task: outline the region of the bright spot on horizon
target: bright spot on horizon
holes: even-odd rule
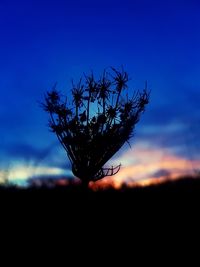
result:
[[[26,166],[21,164],[20,166],[20,164],[16,166],[11,168],[6,172],[7,171],[0,171],[0,183],[2,183],[6,181],[8,181],[12,183],[19,182],[19,181],[22,183],[26,181],[30,178],[45,176],[53,177],[56,176],[64,176],[69,175],[70,171],[61,169],[61,168],[52,167],[44,166],[37,167],[33,166]]]

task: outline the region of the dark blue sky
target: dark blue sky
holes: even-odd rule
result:
[[[44,1],[18,1],[0,0],[0,7],[0,128],[0,166],[3,171],[20,164],[45,166],[49,165],[61,168],[65,166],[64,152],[60,150],[56,138],[47,130],[47,116],[40,108],[37,102],[42,100],[43,93],[52,87],[53,83],[58,82],[58,88],[64,92],[69,93],[71,88],[70,78],[78,79],[85,72],[89,72],[93,69],[97,76],[108,66],[120,67],[122,64],[131,76],[130,90],[143,88],[146,79],[151,90],[151,102],[137,128],[135,142],[147,144],[149,149],[166,149],[172,153],[190,159],[198,158],[200,145],[198,139],[200,132],[200,111],[199,107],[200,99],[200,18],[200,4],[198,0],[177,1],[129,0],[118,1],[114,0],[86,1],[77,0],[69,1],[54,0]]]

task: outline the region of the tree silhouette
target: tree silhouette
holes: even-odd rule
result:
[[[50,114],[49,124],[50,130],[57,135],[58,139],[66,151],[72,166],[72,171],[75,176],[81,179],[86,187],[90,181],[96,181],[108,176],[115,175],[120,169],[120,165],[115,167],[107,168],[103,167],[108,160],[133,136],[133,131],[136,124],[140,120],[140,115],[144,110],[149,101],[149,93],[146,87],[142,92],[136,91],[130,99],[127,92],[129,77],[122,67],[121,71],[111,68],[111,73],[104,71],[100,79],[96,80],[93,74],[88,75],[84,75],[84,84],[81,79],[76,85],[72,80],[72,100],[69,99],[56,90],[56,84],[52,90],[46,93],[43,105],[44,110]]]

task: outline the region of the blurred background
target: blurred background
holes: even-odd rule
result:
[[[112,66],[119,69],[122,64],[131,77],[129,84],[129,93],[143,89],[147,79],[151,94],[150,103],[135,130],[135,136],[131,141],[131,148],[127,145],[108,162],[107,166],[122,163],[122,169],[116,176],[103,179],[102,183],[113,183],[117,188],[123,183],[130,185],[137,183],[144,185],[159,182],[166,178],[173,179],[186,174],[195,174],[200,168],[200,111],[199,107],[200,97],[200,49],[199,19],[200,3],[196,0],[174,1],[136,0],[110,0],[92,1],[70,0],[28,1],[0,0],[0,139],[0,181],[16,183],[21,185],[26,184],[27,178],[50,177],[73,179],[69,162],[65,153],[54,134],[50,133],[47,126],[48,122],[48,117],[39,105],[47,91],[57,82],[57,89],[67,95],[70,94],[72,77],[76,82],[84,73],[90,73],[92,69],[97,79],[105,68]]]

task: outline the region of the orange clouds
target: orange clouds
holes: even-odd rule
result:
[[[115,160],[115,163],[120,162],[122,163],[122,167],[119,173],[112,177],[108,177],[97,183],[100,187],[104,186],[108,186],[109,184],[114,185],[115,188],[118,188],[124,183],[130,186],[138,185],[145,186],[151,184],[159,183],[168,179],[175,179],[183,175],[189,174],[193,174],[195,168],[196,170],[200,165],[200,161],[197,160],[192,162],[189,160],[180,156],[173,154],[173,152],[168,149],[154,149],[144,144],[138,144],[134,149],[130,149],[124,153],[121,157]]]

